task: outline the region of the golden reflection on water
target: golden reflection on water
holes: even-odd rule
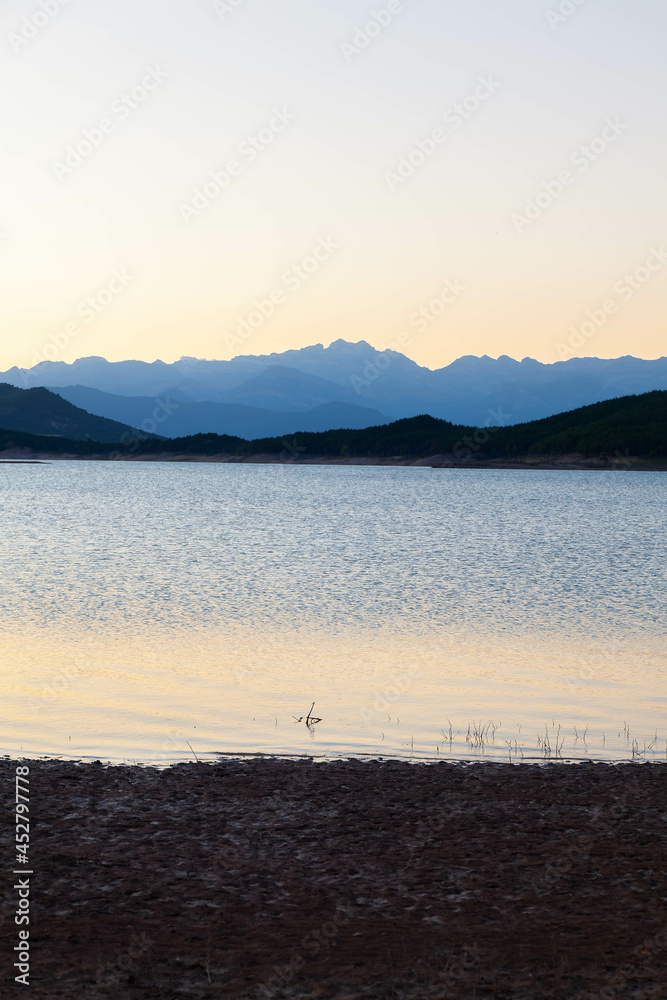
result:
[[[559,730],[564,755],[622,757],[651,745],[650,756],[667,753],[665,657],[658,643],[650,640],[576,641],[531,635],[487,636],[484,641],[462,632],[431,632],[411,636],[374,632],[329,636],[322,632],[255,630],[238,626],[223,633],[154,631],[149,635],[94,635],[35,630],[1,637],[4,751],[164,762],[215,752],[318,753],[376,753],[427,756],[505,755],[538,755],[543,751],[537,734]],[[313,700],[321,722],[308,729],[293,718],[305,716]],[[470,732],[483,730],[492,720],[494,743],[469,741]]]
[[[665,710],[664,621],[664,474],[571,473],[187,464],[62,462],[33,467],[8,466],[0,479],[0,505],[6,530],[0,538],[0,602],[4,746],[8,751],[165,761],[218,751],[450,755],[536,752],[553,741],[567,753],[626,756],[662,739]],[[309,729],[293,720],[304,715],[314,700],[321,721]]]

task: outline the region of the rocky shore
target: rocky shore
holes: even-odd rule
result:
[[[34,1000],[134,1000],[308,998],[327,1000],[418,1000],[495,997],[516,1000],[667,997],[666,766],[661,764],[474,764],[253,759],[212,764],[190,763],[163,769],[55,761],[29,761],[32,887],[30,985],[24,994]],[[7,989],[19,989],[10,970],[16,935],[11,880],[7,882],[0,929]],[[13,798],[15,761],[2,761],[5,783]],[[13,849],[14,813],[5,809],[5,836]]]

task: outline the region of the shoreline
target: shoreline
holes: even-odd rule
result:
[[[84,767],[93,764],[107,768],[119,768],[162,771],[190,764],[213,766],[225,763],[243,764],[252,761],[264,761],[277,764],[297,762],[322,765],[335,765],[353,762],[383,766],[396,763],[413,767],[436,767],[442,764],[465,768],[478,765],[518,767],[523,764],[538,767],[555,765],[573,767],[580,765],[603,765],[610,768],[648,764],[667,767],[667,749],[663,760],[655,751],[652,756],[645,756],[643,751],[633,756],[606,758],[593,755],[575,756],[560,753],[524,755],[505,751],[503,756],[484,755],[454,756],[420,756],[416,754],[383,754],[376,752],[349,752],[334,757],[323,753],[222,750],[204,751],[200,748],[197,755],[189,754],[179,757],[142,760],[136,756],[107,758],[93,755],[83,756],[47,753],[25,752],[19,757],[12,756],[14,751],[10,750],[1,758],[10,763],[60,764]]]
[[[30,991],[35,1000],[146,1000],[252,1000],[318,997],[322,1000],[433,1000],[493,996],[522,1000],[601,997],[612,988],[619,996],[646,995],[667,981],[667,874],[664,869],[664,818],[667,769],[656,763],[507,764],[438,762],[426,767],[403,762],[251,759],[152,767],[30,759],[31,868],[39,880]],[[0,929],[6,955],[11,955],[16,929],[9,919]],[[16,761],[2,759],[4,780],[12,782]]]
[[[278,454],[262,454],[242,456],[226,454],[211,455],[162,452],[148,455],[109,456],[102,454],[81,455],[66,453],[33,452],[27,449],[11,449],[0,454],[0,465],[50,464],[59,461],[128,462],[228,464],[317,465],[344,467],[396,467],[467,470],[562,471],[595,471],[599,472],[632,471],[659,472],[667,471],[667,460],[645,459],[630,457],[606,463],[598,459],[588,459],[578,455],[528,457],[521,462],[498,459],[462,462],[455,462],[450,455],[435,455],[423,458],[389,457],[364,457],[307,456],[286,460]]]

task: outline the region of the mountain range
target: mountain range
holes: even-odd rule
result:
[[[212,432],[250,438],[287,434],[299,430],[317,432],[341,427],[361,429],[394,420],[424,414],[467,426],[504,426],[535,420],[611,398],[667,388],[667,357],[649,361],[628,356],[615,359],[575,358],[547,365],[526,357],[521,362],[503,355],[498,358],[465,356],[440,369],[431,370],[392,350],[378,351],[363,340],[355,344],[339,339],[326,348],[320,345],[263,356],[240,356],[228,361],[182,358],[175,363],[130,361],[110,362],[98,357],[82,358],[71,364],[46,360],[29,369],[13,368],[0,375],[0,380],[19,387],[46,386],[88,412],[167,437]]]
[[[166,393],[158,397],[144,396],[122,396],[103,392],[97,389],[77,385],[65,387],[52,387],[52,391],[76,406],[112,420],[128,421],[144,430],[156,432],[162,436],[174,438],[200,433],[230,434],[248,440],[269,435],[287,435],[299,430],[317,432],[339,427],[359,429],[388,422],[388,418],[378,410],[342,402],[323,403],[306,410],[294,412],[275,412],[249,405],[230,403],[179,401],[178,394]]]
[[[102,459],[207,460],[230,462],[249,461],[274,461],[292,463],[302,461],[338,461],[362,464],[379,460],[397,463],[468,466],[481,461],[515,463],[531,456],[548,461],[561,457],[578,467],[592,467],[585,462],[592,458],[595,468],[648,468],[654,471],[666,468],[664,460],[667,456],[667,391],[656,391],[604,401],[536,421],[505,427],[480,428],[460,426],[426,415],[404,418],[389,424],[361,429],[334,429],[323,432],[296,432],[289,442],[279,436],[250,441],[229,435],[199,434],[173,439],[138,436],[117,443],[52,435],[46,436],[0,429],[0,455],[8,459],[58,456]],[[0,385],[0,398],[7,389],[41,405],[71,405],[44,389],[20,390]]]
[[[92,440],[100,442],[115,442],[136,438],[140,432],[131,426],[86,412],[57,395],[38,387],[24,390],[8,384],[0,384],[0,427],[4,430],[75,440]],[[142,434],[141,437],[156,437]]]

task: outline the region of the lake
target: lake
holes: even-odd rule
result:
[[[242,753],[399,756],[418,759],[667,758],[667,711],[665,545],[667,482],[666,473],[501,471],[387,467],[56,461],[46,465],[0,465],[2,753],[161,763]],[[304,722],[313,702],[317,723]]]

